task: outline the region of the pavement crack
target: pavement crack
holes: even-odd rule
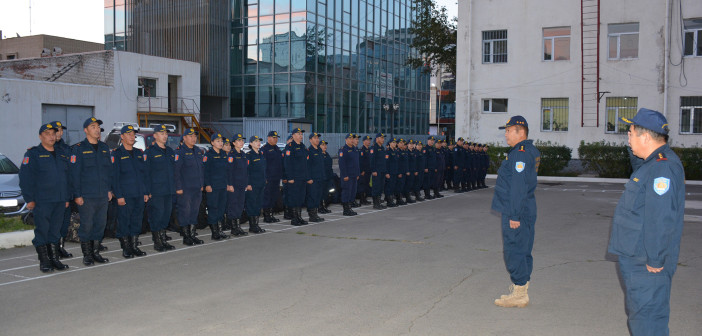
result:
[[[595,262],[609,262],[611,261],[602,259],[598,260],[593,260],[590,259],[586,260],[577,260],[554,264],[536,269],[536,271],[538,271],[550,268],[564,265],[574,263],[581,263],[588,262],[586,263]]]
[[[297,231],[296,234],[305,236],[310,237],[316,237],[332,239],[358,240],[365,241],[393,242],[397,242],[415,244],[432,244],[428,242],[419,241],[407,240],[394,239],[378,238],[362,238],[354,237],[336,236],[318,235],[320,234],[309,233],[301,231]]]

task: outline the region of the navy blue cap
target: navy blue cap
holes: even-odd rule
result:
[[[398,142],[405,143],[407,142],[402,138],[400,138]]]
[[[101,125],[104,123],[100,120],[95,118],[96,117],[93,117],[86,119],[83,125],[84,128],[86,128],[91,124],[95,122],[99,124],[97,125]]]
[[[51,123],[54,127],[58,129],[60,128],[65,130],[66,128],[67,130],[67,127],[63,125],[60,121],[55,121]]]
[[[302,129],[298,127],[298,128],[293,129],[291,133],[292,134],[299,133],[303,133],[306,131]]]
[[[416,143],[415,140],[411,139],[408,141],[408,144],[415,144]]]
[[[310,139],[316,136],[321,138],[321,134],[314,132],[312,132],[309,136],[308,138]]]
[[[287,140],[291,140],[292,139],[292,135],[289,135],[287,139]]]
[[[365,141],[365,140],[369,140],[373,139],[369,136],[368,135],[364,136],[362,140]]]
[[[224,137],[223,140],[224,143],[227,144],[225,143],[230,143],[230,140],[228,138]]]
[[[48,130],[52,130],[56,131],[57,130],[53,123],[48,123],[40,126],[39,133],[40,134],[45,131]]]
[[[168,132],[168,127],[164,124],[157,124],[153,126],[154,133],[159,132]]]
[[[391,138],[389,141],[389,143],[396,142],[398,142],[398,139],[396,138]]]
[[[279,137],[279,135],[277,131],[271,131],[266,135],[269,137]]]
[[[375,138],[385,137],[385,134],[383,133],[377,133],[375,136]]]
[[[197,133],[195,129],[193,128],[189,128],[187,129],[186,129],[183,135],[183,136],[190,135],[197,135]]]
[[[456,142],[463,141],[465,140],[461,137],[459,137],[456,141]]]
[[[504,126],[500,126],[499,129],[504,129],[508,127],[516,125],[520,125],[528,128],[528,124],[525,118],[521,116],[517,115],[510,118],[509,120]]]
[[[619,119],[625,123],[636,125],[648,129],[652,131],[660,134],[667,135],[669,131],[669,126],[666,118],[660,112],[644,108],[641,108],[634,117],[633,119],[621,118]]]
[[[224,139],[224,136],[220,133],[213,133],[211,136],[211,140],[210,140],[211,142],[217,139]]]
[[[436,137],[432,136],[429,136],[427,140],[436,140]]]
[[[259,140],[260,142],[261,138],[259,136],[255,135],[253,137],[252,135],[249,139],[249,143],[251,143],[257,140]]]
[[[345,139],[352,138],[356,138],[357,136],[353,133],[348,133],[345,137]]]
[[[329,143],[327,141],[323,140],[321,140],[320,144],[328,145],[327,144]]]
[[[236,134],[234,134],[232,138],[233,139],[232,141],[242,140],[246,140],[244,136],[242,134],[238,133]]]
[[[138,131],[131,125],[126,125],[122,127],[120,131],[120,134],[124,134],[130,132],[132,132],[137,133]]]

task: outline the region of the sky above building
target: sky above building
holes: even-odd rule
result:
[[[104,43],[104,1],[95,0],[0,0],[0,28],[3,38],[44,34],[57,36],[99,43]],[[438,6],[447,7],[450,18],[457,16],[457,0],[435,0]]]

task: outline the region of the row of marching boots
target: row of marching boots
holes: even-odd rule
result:
[[[406,192],[393,194],[385,194],[384,206],[382,201],[380,196],[373,196],[373,208],[375,209],[382,210],[391,207],[395,207],[414,203],[432,199],[445,197],[440,193],[438,188],[431,189],[423,189],[424,197],[421,196],[421,192],[419,191]]]

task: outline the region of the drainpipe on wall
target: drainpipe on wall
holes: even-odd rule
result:
[[[664,97],[663,108],[663,114],[668,120],[668,89],[669,65],[670,45],[670,35],[671,33],[669,29],[670,25],[671,15],[671,11],[670,0],[666,0],[666,13],[664,33],[664,41],[665,45],[664,48],[664,64],[663,93]]]

